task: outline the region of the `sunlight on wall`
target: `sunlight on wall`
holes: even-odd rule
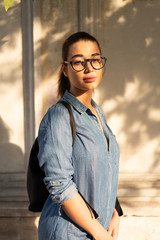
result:
[[[153,90],[153,86],[146,82],[145,84],[140,81],[136,76],[134,80],[135,81],[126,83],[124,92],[123,96],[118,95],[113,99],[106,100],[102,105],[102,108],[106,114],[109,126],[111,126],[111,128],[116,135],[121,151],[121,159],[120,170],[127,171],[132,171],[147,172],[152,170],[157,172],[160,170],[160,166],[153,170],[155,161],[155,156],[158,152],[160,147],[160,134],[156,135],[152,137],[150,136],[154,130],[154,122],[160,125],[160,109],[153,107],[150,105],[148,106],[146,101]],[[101,94],[98,92],[97,96]]]
[[[53,34],[49,33],[54,30],[52,24],[44,28],[41,23],[40,18],[35,18],[34,21],[34,46],[35,58],[34,62],[35,68],[35,108],[36,130],[36,135],[37,135],[40,122],[43,116],[46,112],[48,108],[49,107],[57,101],[56,97],[57,93],[56,83],[58,78],[59,68],[51,74],[50,73],[54,67],[54,63],[48,58],[51,58],[58,62],[57,60],[56,51],[59,51],[57,50],[52,53],[50,52],[54,50],[49,46],[48,42],[46,43],[44,39],[46,39],[49,34],[49,41],[51,41],[53,45],[57,43],[56,42],[61,40],[65,38],[64,36],[66,35],[71,27],[70,24],[66,24],[66,29],[63,31]],[[34,10],[38,12],[38,9]],[[61,62],[59,60],[59,66]],[[49,68],[49,71],[45,70]],[[42,55],[42,51],[43,49],[43,53]]]
[[[149,108],[151,109],[148,109],[148,118],[156,122],[160,122],[160,109],[153,108]]]
[[[85,19],[86,25],[90,24],[94,22],[94,18],[92,17],[86,17]]]
[[[59,68],[56,73],[51,76],[45,79],[43,79],[42,87],[43,95],[43,115],[45,114],[49,107],[50,107],[57,102],[57,81],[59,72]]]
[[[34,20],[33,28],[34,44],[34,69],[35,87],[35,93],[34,97],[35,105],[35,133],[37,137],[39,125],[42,117],[42,101],[43,103],[42,96],[42,85],[41,87],[42,78],[41,59],[41,46],[42,28],[39,16],[38,18],[35,17]],[[34,5],[36,13],[34,14],[37,15],[38,15],[40,10],[39,7],[41,6]]]
[[[142,172],[152,172],[152,170],[158,173],[160,170],[159,166],[158,165],[156,169],[153,169],[153,162],[155,161],[154,156],[156,151],[159,147],[160,138],[152,140],[150,140],[146,138],[145,138],[141,140],[141,142],[137,148],[135,148],[135,149],[126,142],[127,150],[125,149],[124,151],[124,146],[122,146],[122,150],[121,163],[120,170],[123,169],[123,171]]]
[[[121,99],[121,100],[123,103],[136,102],[140,102],[140,100],[145,98],[152,90],[152,86],[147,82],[146,82],[142,84],[140,80],[141,79],[138,79],[135,75],[133,82],[127,82],[125,86],[125,90],[124,95]]]
[[[53,35],[52,36],[53,42],[60,41],[58,40],[65,39],[66,34],[68,34],[70,27],[71,29],[71,24],[66,24],[66,28],[63,32],[57,33]]]
[[[124,16],[120,16],[117,21],[119,24],[123,24],[126,23],[126,20]]]
[[[153,39],[151,37],[147,37],[146,39],[145,37],[145,45],[147,48],[151,46],[153,42]]]
[[[114,126],[114,130],[118,135],[118,133],[120,134],[121,132],[121,128],[122,130],[125,126],[124,125],[126,116],[123,114],[119,114],[113,113],[109,119],[110,124]]]
[[[160,18],[158,17],[156,17],[155,22],[158,23],[160,22]]]
[[[1,50],[0,59],[0,100],[0,136],[3,132],[3,134],[0,139],[0,172],[19,172],[24,171],[24,128],[23,105],[23,93],[22,66],[22,47],[21,24],[21,11],[19,1],[15,1],[14,6],[6,13],[4,9],[0,8],[0,23],[1,33],[0,46]]]
[[[22,80],[21,57],[22,52],[21,45],[21,37],[20,39],[21,33],[17,31],[12,37],[13,45],[10,44],[10,37],[5,37],[4,39],[6,42],[1,49],[0,61],[1,71],[0,92],[1,98],[0,109],[1,115],[3,119],[11,129],[10,141],[14,143],[19,145],[24,151],[23,130],[23,94]],[[7,70],[9,66],[9,71]]]
[[[106,11],[105,15],[106,17],[110,17],[121,8],[128,4],[129,3],[133,2],[131,1],[133,0],[128,0],[124,1],[120,0],[112,0],[112,2],[111,0],[109,4],[110,6],[110,7],[108,11]]]
[[[22,49],[18,46],[21,46],[21,40],[18,36],[20,35],[20,32],[19,32],[15,34],[12,38],[14,42],[14,46],[8,45],[7,43],[3,46],[0,57],[1,73],[0,89],[1,100],[0,107],[1,111],[1,115],[3,119],[11,129],[11,133],[10,140],[11,142],[16,143],[21,146],[22,149],[24,149],[23,138],[23,97],[22,77],[21,62],[21,53]],[[7,37],[5,40],[8,41]],[[8,69],[8,65],[9,67],[9,72]]]

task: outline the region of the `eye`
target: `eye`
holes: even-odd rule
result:
[[[91,60],[93,61],[92,62],[96,63],[100,63],[101,62],[101,58],[95,58]]]
[[[81,61],[74,61],[73,64],[75,65],[79,65],[83,62]]]
[[[84,66],[85,64],[85,62],[84,61],[76,60],[78,61],[73,61],[73,64],[77,66],[81,65]]]

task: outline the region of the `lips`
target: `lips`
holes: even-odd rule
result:
[[[93,76],[90,77],[86,77],[82,79],[87,83],[90,83],[96,81],[96,77],[95,76],[91,77]]]

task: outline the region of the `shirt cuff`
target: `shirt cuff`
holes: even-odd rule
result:
[[[78,191],[75,184],[73,184],[70,186],[57,197],[55,198],[52,196],[51,196],[53,201],[57,203],[57,204],[61,206],[64,202],[70,199],[77,193],[78,193]]]

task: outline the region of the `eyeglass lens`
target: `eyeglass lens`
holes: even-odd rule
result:
[[[103,68],[105,64],[106,59],[100,56],[97,56],[91,59],[87,59],[87,60],[82,58],[77,58],[72,61],[72,65],[73,69],[77,71],[81,71],[86,68],[87,64],[87,61],[89,61],[91,65],[93,68],[98,70],[99,69]]]

